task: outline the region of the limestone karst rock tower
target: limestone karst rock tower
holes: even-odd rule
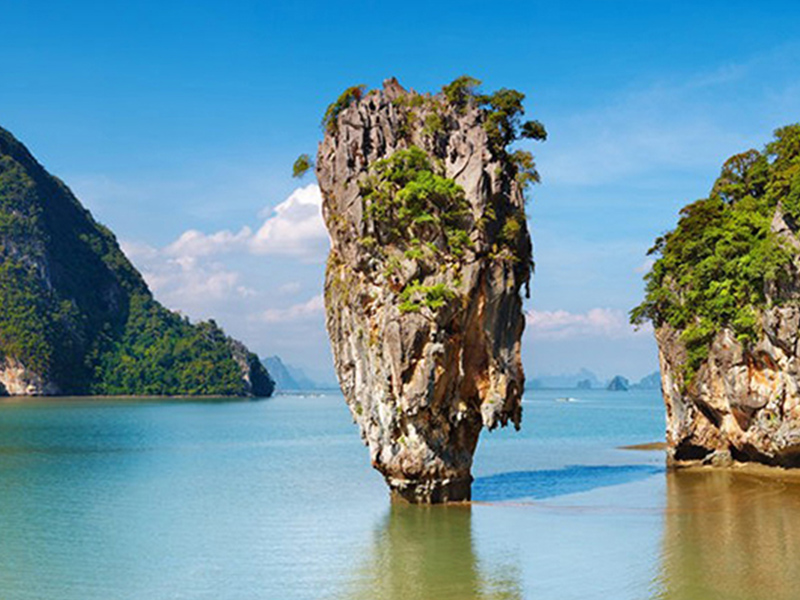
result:
[[[463,76],[433,96],[404,90],[395,79],[387,80],[381,90],[348,89],[327,111],[324,123],[326,132],[317,154],[316,173],[323,197],[323,213],[332,241],[325,281],[326,318],[339,380],[346,400],[368,446],[373,466],[383,474],[394,496],[413,502],[444,502],[470,499],[472,458],[481,429],[520,423],[524,377],[520,355],[520,341],[525,323],[520,290],[528,285],[532,269],[531,244],[524,212],[524,187],[538,179],[530,153],[507,148],[518,137],[545,139],[544,127],[536,121],[520,123],[523,95],[508,89],[483,97],[474,90],[479,82]]]
[[[750,461],[785,467],[800,467],[800,238],[800,123],[777,129],[775,139],[762,151],[750,150],[732,157],[725,163],[709,197],[683,207],[677,228],[657,240],[652,252],[659,256],[647,278],[647,293],[644,302],[631,313],[634,321],[652,321],[658,345],[667,422],[668,460],[675,466],[699,461],[718,466]]]

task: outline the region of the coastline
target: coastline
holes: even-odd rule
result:
[[[72,396],[50,395],[14,395],[0,397],[0,404],[6,404],[42,401],[64,402],[77,401],[106,401],[110,400],[119,401],[143,402],[150,401],[200,401],[219,400],[228,402],[245,401],[257,401],[269,399],[274,396],[269,397],[210,395],[88,395]]]

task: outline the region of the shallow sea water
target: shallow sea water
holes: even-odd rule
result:
[[[544,391],[526,394],[523,431],[484,432],[476,454],[473,506],[431,507],[391,505],[382,478],[370,468],[367,455],[340,395],[282,396],[259,402],[152,402],[84,400],[10,401],[0,402],[0,598],[5,599],[347,599],[581,599],[746,600],[797,598],[800,582],[800,485],[727,472],[665,472],[662,452],[619,450],[619,446],[663,439],[664,412],[657,392]],[[562,395],[577,396],[578,402],[555,402]]]

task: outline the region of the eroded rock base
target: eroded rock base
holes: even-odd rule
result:
[[[392,502],[398,502],[416,504],[435,504],[459,502],[467,502],[471,500],[471,486],[473,479],[471,475],[466,477],[458,479],[430,480],[411,480],[387,479],[391,494]]]

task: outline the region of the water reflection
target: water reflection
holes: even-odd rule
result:
[[[372,548],[363,554],[369,559],[355,572],[353,588],[342,597],[351,598],[394,600],[452,599],[465,600],[475,599],[486,600],[495,599],[514,600],[523,598],[518,567],[514,564],[482,565],[475,551],[472,536],[472,515],[470,506],[417,506],[394,504],[390,509],[382,524],[375,533]]]
[[[761,600],[797,599],[800,591],[800,484],[727,471],[705,472],[678,471],[667,475],[667,500],[661,572],[657,582],[659,590],[653,597],[663,600]]]

